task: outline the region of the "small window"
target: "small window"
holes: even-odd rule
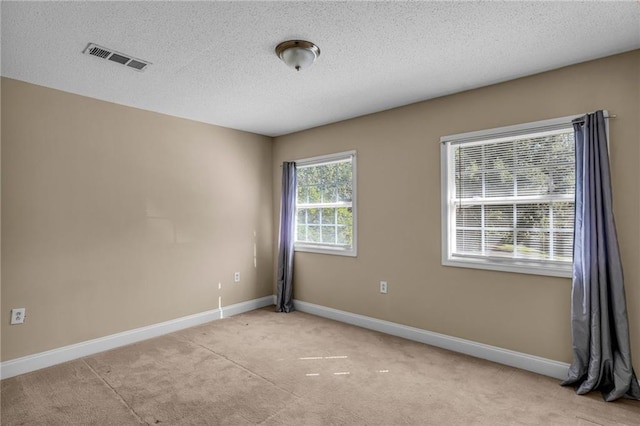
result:
[[[296,229],[295,250],[302,251],[356,256],[356,159],[355,152],[343,153],[296,161],[297,178],[296,199]]]
[[[443,215],[442,221],[443,265],[558,276],[571,276],[573,245],[575,182],[575,142],[571,121],[575,116],[560,119],[450,136],[442,138],[442,193]]]

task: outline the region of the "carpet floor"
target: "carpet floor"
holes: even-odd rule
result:
[[[572,389],[559,386],[557,380],[303,313],[277,314],[268,307],[1,381],[1,425],[366,425],[640,425],[640,402],[626,400],[606,404],[597,393],[579,397]]]

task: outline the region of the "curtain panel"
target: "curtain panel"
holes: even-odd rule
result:
[[[287,313],[293,311],[293,268],[295,233],[296,185],[296,167],[295,162],[284,162],[282,166],[282,181],[280,215],[278,254],[277,285],[276,312],[283,312]]]
[[[575,386],[577,394],[585,394],[593,390],[601,391],[606,401],[612,401],[622,397],[640,399],[640,389],[632,364],[628,321],[622,267],[613,213],[608,148],[603,110],[573,121],[576,147],[576,189],[571,323],[573,344],[573,362],[570,367],[568,377],[562,384]]]

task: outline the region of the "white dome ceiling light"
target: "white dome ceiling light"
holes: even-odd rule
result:
[[[300,40],[291,40],[280,43],[275,49],[277,55],[286,65],[299,71],[312,65],[320,54],[320,50],[318,46],[308,41]]]

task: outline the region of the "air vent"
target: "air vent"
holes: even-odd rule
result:
[[[142,62],[133,59],[126,65],[128,66],[138,70],[141,70],[149,64]]]
[[[89,43],[83,52],[84,54],[118,63],[137,71],[144,71],[151,63],[143,60],[131,57],[131,55],[127,55],[92,43]]]

